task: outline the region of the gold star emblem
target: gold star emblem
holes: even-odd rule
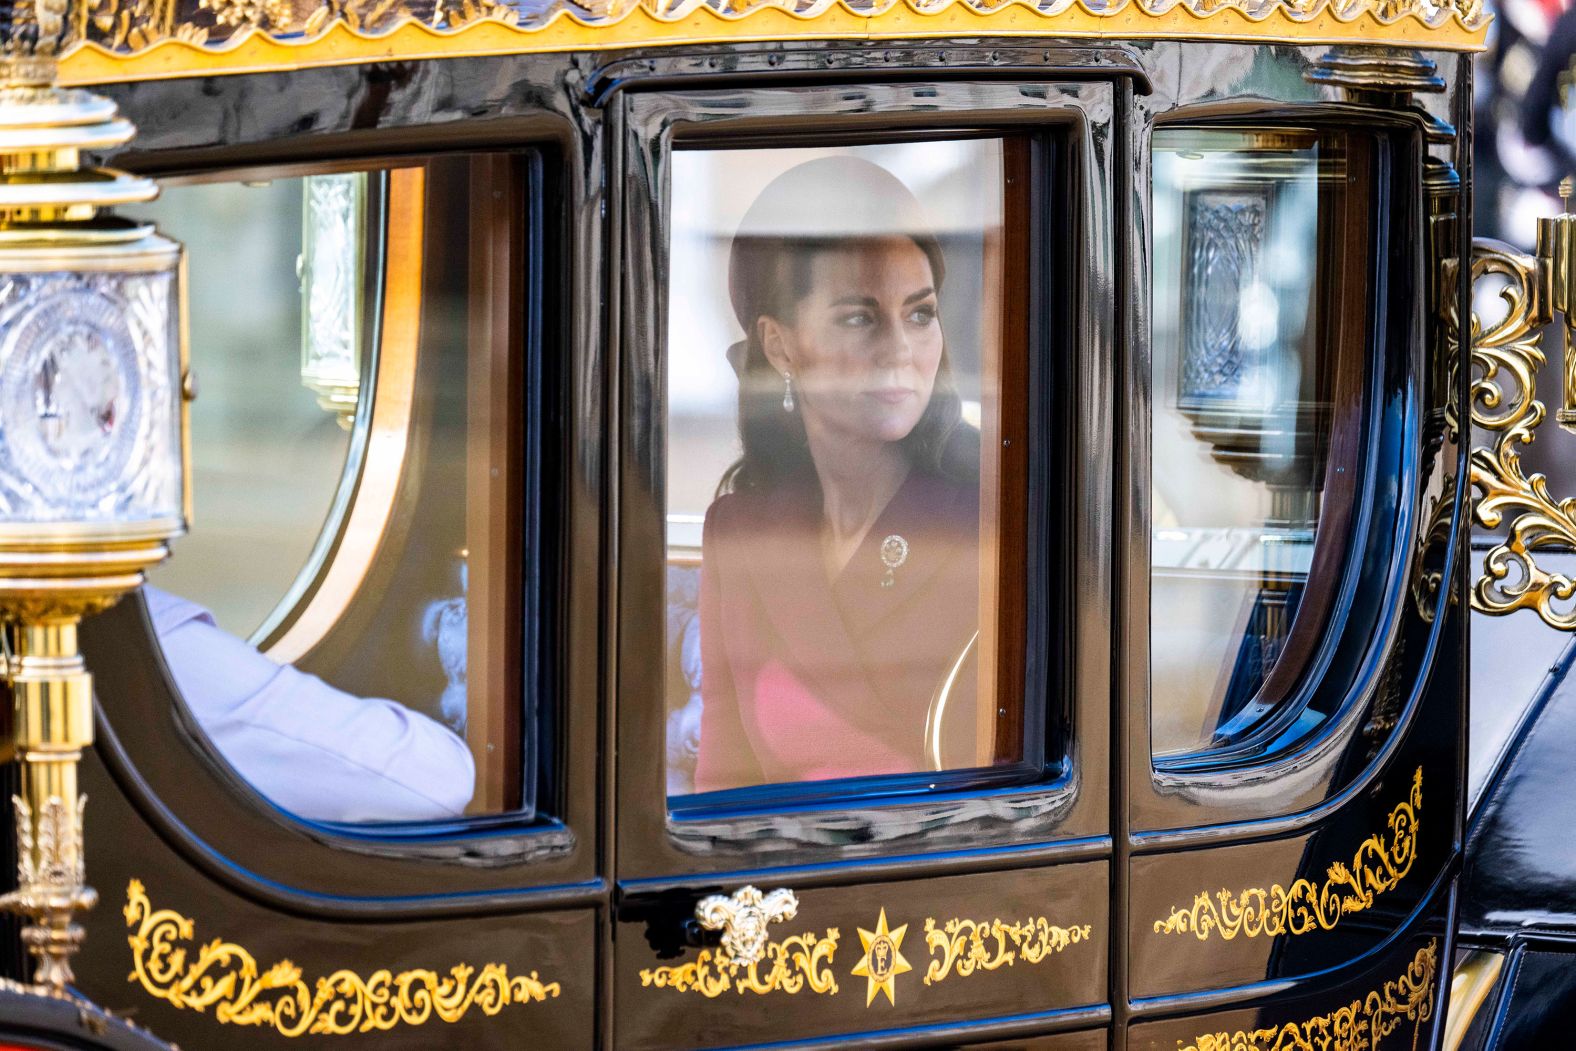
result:
[[[899,950],[907,928],[907,924],[889,931],[883,907],[874,933],[858,927],[865,954],[852,970],[852,975],[868,977],[867,1007],[872,1003],[878,991],[883,992],[895,1007],[894,982],[895,976],[913,970]]]

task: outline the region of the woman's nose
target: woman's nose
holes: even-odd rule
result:
[[[901,317],[889,317],[881,325],[877,335],[875,359],[877,363],[884,366],[904,363],[913,357],[912,337]]]

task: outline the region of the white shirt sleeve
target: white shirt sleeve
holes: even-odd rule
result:
[[[392,700],[354,696],[287,665],[279,665],[243,641],[218,628],[207,609],[147,585],[143,590],[164,655],[185,703],[213,744],[242,777],[277,805],[303,818],[338,822],[415,821],[452,817],[462,814],[474,791],[474,762],[464,742],[443,725]]]

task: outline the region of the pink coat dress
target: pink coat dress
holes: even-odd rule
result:
[[[931,699],[979,626],[979,488],[915,471],[889,503],[834,583],[826,579],[816,498],[802,490],[748,491],[721,496],[709,508],[705,523],[700,604],[703,712],[695,781],[696,791],[926,770],[924,731]],[[890,535],[904,538],[909,550],[886,588],[881,547]],[[974,705],[973,679],[949,704]]]

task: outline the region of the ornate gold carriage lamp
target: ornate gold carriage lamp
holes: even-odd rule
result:
[[[93,684],[77,645],[77,623],[141,584],[144,570],[162,560],[186,521],[180,247],[143,225],[109,216],[103,209],[155,197],[151,181],[83,165],[82,152],[114,148],[130,141],[135,129],[101,96],[55,86],[56,53],[64,28],[67,0],[0,0],[0,620],[4,649],[0,672],[11,693],[3,757],[20,765],[20,790],[14,798],[19,887],[0,898],[0,905],[24,917],[23,941],[35,960],[38,991],[64,996],[73,978],[69,959],[83,937],[73,915],[93,904],[96,894],[84,884],[83,799],[78,790],[78,760],[93,738]]]

